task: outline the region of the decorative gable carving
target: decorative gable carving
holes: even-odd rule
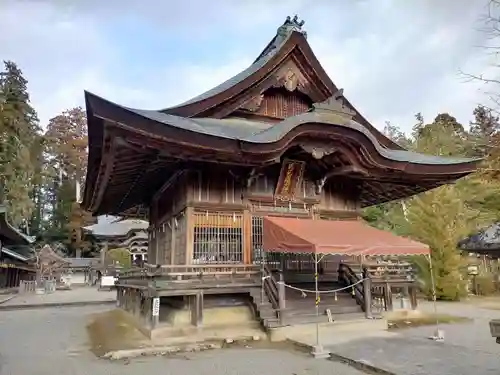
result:
[[[312,101],[305,95],[297,91],[291,92],[288,89],[280,87],[281,88],[272,88],[263,93],[252,98],[239,108],[251,112],[254,114],[278,119],[282,119],[304,113],[311,109]]]
[[[296,90],[306,95],[309,95],[309,83],[297,66],[293,61],[288,61],[275,73],[276,83],[272,86],[276,88],[283,87],[290,92],[294,92]]]
[[[324,101],[319,103],[313,103],[314,112],[319,113],[327,114],[336,117],[340,118],[343,120],[351,120],[357,113],[344,105],[341,99],[343,95],[343,89],[340,89],[333,95]]]

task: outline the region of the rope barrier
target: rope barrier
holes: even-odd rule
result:
[[[320,294],[323,293],[334,293],[338,292],[352,288],[356,285],[362,283],[367,278],[363,278],[355,283],[348,286],[332,290],[325,290],[327,291],[321,290],[317,290],[319,291],[298,288],[280,281],[277,282],[277,284],[282,284],[286,287],[299,291],[303,293],[316,293],[316,292]]]

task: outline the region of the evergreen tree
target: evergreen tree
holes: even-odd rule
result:
[[[468,154],[473,157],[484,157],[489,154],[493,145],[492,143],[500,129],[499,117],[494,114],[491,109],[489,109],[481,105],[480,105],[474,109],[473,113],[474,117],[474,121],[470,123],[470,128],[469,132],[470,136],[470,149]]]
[[[52,177],[48,184],[46,193],[51,203],[51,220],[53,231],[49,233],[50,237],[66,243],[71,254],[78,249],[84,251],[88,250],[89,245],[84,239],[81,228],[93,222],[91,215],[81,210],[76,200],[77,183],[82,186],[85,178],[87,158],[87,130],[85,113],[80,106],[66,111],[53,118],[49,122],[45,136],[47,141],[48,165]]]
[[[40,130],[36,113],[31,105],[27,88],[27,81],[23,76],[21,71],[16,64],[10,61],[4,61],[4,71],[0,73],[0,202],[7,204],[11,221],[16,225],[27,224],[34,206],[33,198],[34,180],[36,176],[36,169],[33,163],[37,156],[37,143],[40,139]]]

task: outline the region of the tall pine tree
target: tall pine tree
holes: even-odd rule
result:
[[[34,206],[33,199],[34,182],[36,171],[34,163],[38,155],[36,155],[37,144],[40,140],[40,129],[36,112],[31,105],[27,88],[27,81],[16,64],[10,61],[4,61],[4,71],[0,72],[0,202],[7,205],[11,220],[15,225],[28,224]]]

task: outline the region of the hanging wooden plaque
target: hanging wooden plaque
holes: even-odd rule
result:
[[[294,201],[296,196],[300,189],[302,185],[302,181],[305,167],[305,162],[287,159],[285,159],[282,165],[277,185],[275,191],[275,199],[286,201]]]

